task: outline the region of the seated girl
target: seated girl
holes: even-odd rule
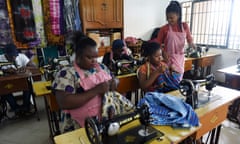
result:
[[[116,79],[112,78],[106,66],[102,64],[97,63],[98,52],[96,47],[97,45],[95,41],[91,38],[87,37],[80,33],[75,33],[74,42],[73,46],[74,46],[76,55],[75,60],[72,67],[65,67],[58,72],[52,85],[60,108],[66,110],[65,114],[67,118],[71,117],[71,121],[74,121],[74,125],[69,126],[70,130],[74,129],[73,126],[80,125],[80,127],[84,127],[84,122],[86,117],[95,116],[101,117],[102,101],[102,96],[107,92],[116,88],[117,83]],[[66,128],[65,131],[69,131]]]
[[[159,44],[155,42],[147,42],[142,45],[143,56],[146,58],[146,63],[141,66],[140,67],[137,72],[138,77],[140,86],[143,90],[147,92],[149,91],[153,91],[164,92],[162,93],[168,92],[172,90],[178,89],[179,84],[181,76],[181,75],[177,73],[170,70],[167,65],[164,61],[162,55],[161,49]]]

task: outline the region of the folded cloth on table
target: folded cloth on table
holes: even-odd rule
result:
[[[138,106],[139,107],[145,104],[149,107],[150,115],[151,119],[152,119],[150,123],[156,125],[170,125],[172,126],[177,125],[181,125],[185,126],[186,124],[190,126],[198,126],[199,124],[199,120],[195,112],[190,105],[186,103],[181,99],[171,95],[157,92],[149,92],[145,94],[144,98],[139,101]]]

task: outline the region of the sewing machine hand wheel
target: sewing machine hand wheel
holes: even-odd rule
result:
[[[102,144],[102,136],[98,130],[97,121],[96,119],[92,118],[87,118],[85,121],[85,127],[88,138],[91,144]]]
[[[187,97],[192,95],[192,94],[194,90],[194,86],[192,82],[190,81],[192,80],[183,79],[179,84],[179,90],[182,95]]]

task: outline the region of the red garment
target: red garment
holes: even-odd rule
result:
[[[76,109],[68,110],[66,112],[70,113],[73,119],[74,119],[82,126],[80,127],[84,127],[84,123],[86,118],[92,116],[99,116],[97,117],[101,118],[102,98],[100,95],[99,95],[97,96],[96,96],[87,102],[87,103],[80,107]],[[74,66],[81,79],[80,84],[81,86],[85,91],[90,89],[101,83],[105,82],[112,79],[110,75],[108,73],[101,69],[99,65],[96,66],[96,68],[99,71],[94,74],[87,77],[85,75],[83,71],[74,63]]]
[[[157,37],[155,40],[157,42],[161,44],[163,44],[164,42],[165,48],[164,47],[165,51],[167,48],[167,44],[168,40],[167,36],[169,29],[169,24],[167,24],[161,27]],[[193,41],[190,31],[190,30],[187,24],[186,23],[182,23],[184,30],[186,33],[187,42],[190,43],[194,42]],[[177,24],[172,26],[172,30],[175,32],[181,32],[181,31],[178,25]]]

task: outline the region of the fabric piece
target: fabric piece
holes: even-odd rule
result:
[[[33,11],[35,23],[36,28],[37,40],[38,41],[40,42],[35,46],[42,47],[46,47],[47,43],[44,30],[43,14],[42,8],[42,4],[41,0],[30,0],[32,1]]]
[[[64,44],[64,36],[62,35],[55,35],[52,31],[51,24],[50,13],[49,0],[42,0],[43,11],[44,15],[44,27],[47,40],[49,46],[50,45],[59,45],[63,46]]]
[[[103,120],[107,120],[113,118],[114,116],[130,112],[130,111],[134,110],[134,106],[127,98],[123,96],[119,93],[115,91],[112,91],[105,93],[102,100],[102,116]]]
[[[78,9],[79,4],[79,0],[64,0],[64,6],[63,11],[64,9],[64,14],[65,28],[67,33],[69,32],[76,31],[80,31],[81,29],[81,23],[79,13],[79,7]]]
[[[20,1],[10,0],[12,11],[14,26],[16,40],[23,43],[31,42],[36,40],[36,32],[34,18],[32,8],[32,4],[30,0],[22,0]]]
[[[49,9],[50,15],[51,27],[52,33],[56,35],[60,35],[61,34],[60,25],[60,15],[61,17],[60,10],[60,1],[58,0],[49,0]]]
[[[7,9],[7,5],[5,0],[0,0],[0,36],[1,42],[0,40],[0,45],[4,45],[8,44],[12,42],[11,30],[10,30],[8,13]]]
[[[77,121],[73,119],[72,118],[70,114],[68,113],[62,113],[62,121],[63,123],[61,127],[61,132],[66,133],[64,132],[68,132],[81,128]]]
[[[149,92],[145,94],[144,98],[139,101],[138,106],[139,108],[143,105],[147,105],[149,108],[150,116],[152,120],[150,123],[156,125],[183,125],[198,126],[199,124],[199,120],[196,113],[195,112],[190,105],[186,103],[182,100],[181,99],[171,95],[155,92]]]
[[[176,72],[171,72],[167,69],[164,73],[160,74],[158,77],[154,82],[148,89],[147,91],[150,92],[156,91],[159,92],[164,92],[162,93],[168,92],[172,90],[175,90],[179,88],[179,83],[181,78],[181,74],[180,74]],[[138,72],[138,76],[141,73],[143,75],[148,79],[148,78],[152,72],[156,70],[156,68],[148,62],[147,61],[144,65],[140,66]],[[166,63],[162,62],[161,64],[166,66]]]
[[[5,1],[7,2],[7,5],[9,20],[11,30],[12,40],[14,44],[15,44],[17,48],[29,48],[29,45],[26,43],[24,43],[17,41],[15,34],[15,27],[12,13],[13,13],[11,6],[10,0]]]

